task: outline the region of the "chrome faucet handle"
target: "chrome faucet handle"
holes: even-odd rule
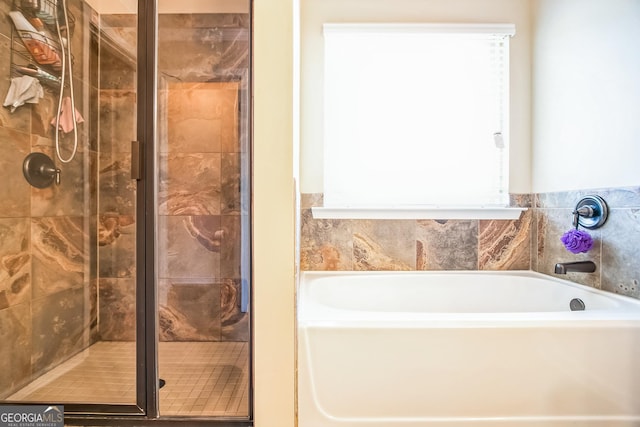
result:
[[[584,205],[573,211],[573,226],[577,229],[579,222],[579,217],[588,218],[593,218],[596,212],[596,207],[589,205]]]
[[[601,227],[606,222],[609,212],[608,206],[602,197],[593,195],[591,196],[586,196],[578,202],[573,212],[573,224],[575,228],[581,226],[587,229],[595,229]]]

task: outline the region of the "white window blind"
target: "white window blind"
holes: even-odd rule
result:
[[[434,24],[324,24],[325,53],[324,98],[324,206],[367,207],[457,205],[506,205],[508,201],[508,155],[509,37],[516,32],[511,24],[481,25]]]

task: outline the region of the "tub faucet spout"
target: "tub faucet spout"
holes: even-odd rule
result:
[[[576,272],[591,273],[596,271],[596,266],[594,262],[590,261],[580,261],[576,262],[558,263],[555,266],[555,274],[566,274],[569,272]]]

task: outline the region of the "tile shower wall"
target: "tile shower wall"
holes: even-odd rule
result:
[[[12,114],[7,107],[0,109],[0,268],[0,341],[5,344],[0,347],[0,400],[35,378],[91,344],[95,329],[95,284],[96,268],[90,263],[92,241],[91,236],[95,234],[95,223],[88,214],[96,209],[95,191],[91,191],[90,182],[95,182],[92,165],[94,153],[87,143],[92,118],[87,113],[92,105],[85,105],[81,89],[87,81],[79,66],[74,68],[76,88],[76,107],[86,120],[79,128],[80,150],[70,163],[62,164],[55,159],[54,133],[50,122],[56,113],[58,90],[45,86],[45,97],[37,104],[21,106]],[[61,184],[44,189],[32,188],[22,176],[23,159],[31,152],[45,152],[62,169]],[[12,23],[8,15],[13,1],[1,0],[0,5],[0,56],[4,59],[0,64],[0,93],[7,94],[10,82],[10,56]],[[84,63],[84,33],[76,30],[71,39],[76,64]],[[83,26],[84,12],[79,1],[71,0],[68,7],[76,19],[76,29]],[[68,135],[61,140],[67,146],[73,142]],[[63,156],[68,157],[69,151],[63,148]]]
[[[248,341],[248,316],[240,310],[240,281],[241,215],[248,215],[247,207],[242,205],[240,188],[241,160],[248,152],[248,116],[249,16],[244,14],[187,14],[183,15],[160,15],[159,20],[159,134],[160,145],[159,214],[159,288],[161,341]]]
[[[240,199],[241,156],[247,152],[247,136],[248,108],[246,83],[249,60],[249,15],[230,14],[188,15],[165,14],[159,17],[158,66],[159,70],[158,116],[159,128],[158,253],[160,339],[164,341],[248,341],[248,316],[240,310],[240,220],[248,211]],[[135,106],[134,73],[124,71],[122,60],[112,56],[101,62],[100,110],[101,114],[100,140],[105,141],[100,150],[100,335],[103,340],[131,340],[135,338],[135,291],[134,282],[135,236],[133,184],[129,178],[129,143],[134,126]],[[109,24],[134,50],[135,18],[130,16],[111,16]]]
[[[592,259],[599,266],[595,274],[570,273],[563,277],[571,281],[640,299],[640,258],[636,255],[640,249],[640,188],[633,187],[512,196],[512,206],[531,207],[517,220],[360,220],[314,219],[311,213],[311,206],[322,206],[322,194],[301,194],[301,248],[300,261],[302,270],[531,270],[554,276],[554,263]],[[593,249],[585,254],[572,254],[563,247],[560,237],[572,227],[572,212],[577,202],[583,197],[590,194],[600,195],[609,203],[610,215],[606,224],[598,230],[589,231],[595,242]]]
[[[136,17],[132,15],[102,15],[100,28],[107,34],[120,41],[120,45],[114,45],[106,36],[94,41],[92,48],[99,52],[97,62],[90,67],[96,76],[96,86],[91,89],[98,101],[97,122],[93,143],[97,147],[98,199],[98,210],[97,214],[98,232],[97,237],[99,318],[98,323],[99,339],[107,341],[134,340],[136,328],[135,313],[136,212],[135,195],[136,182],[130,179],[130,141],[136,140],[136,64],[135,60],[136,32]]]
[[[161,340],[212,341],[246,339],[246,335],[234,333],[243,330],[233,320],[237,310],[240,281],[240,226],[239,99],[239,82],[214,82],[176,83],[168,82],[163,94],[165,98],[167,133],[161,138],[159,198],[160,231],[159,284]]]

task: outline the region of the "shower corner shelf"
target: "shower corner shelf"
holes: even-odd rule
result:
[[[58,90],[60,86],[61,57],[59,52],[62,48],[57,40],[57,32],[54,15],[45,15],[37,12],[33,5],[40,5],[40,10],[45,9],[58,15],[57,2],[50,0],[39,0],[39,2],[24,0],[13,0],[12,12],[19,12],[35,31],[20,29],[12,22],[11,29],[10,52],[10,78],[19,77],[25,75],[31,76],[36,78],[47,87]],[[75,25],[75,17],[69,12],[68,17],[68,29],[62,29],[66,34],[67,42],[70,43]]]

